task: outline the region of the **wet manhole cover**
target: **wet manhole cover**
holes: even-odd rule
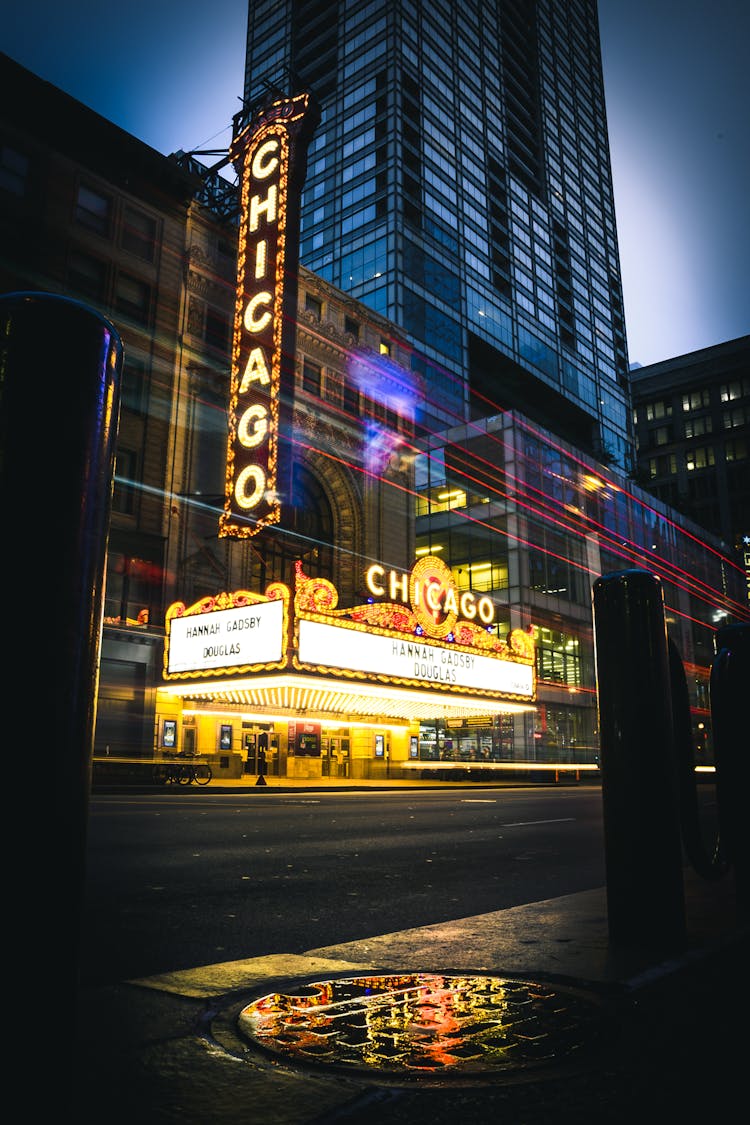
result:
[[[599,1039],[602,1011],[595,1000],[576,990],[523,980],[488,976],[457,976],[410,974],[390,976],[361,976],[310,983],[294,991],[266,995],[243,1008],[238,1017],[239,1032],[256,1045],[290,1062],[327,1064],[348,1069],[424,1075],[497,1073],[569,1061]]]

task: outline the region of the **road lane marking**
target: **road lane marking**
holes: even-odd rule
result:
[[[569,822],[573,822],[577,818],[560,818],[544,820],[538,820],[527,822],[508,822],[502,825],[503,827],[526,826],[531,826],[536,825]]]

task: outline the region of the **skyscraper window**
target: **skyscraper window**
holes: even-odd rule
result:
[[[262,0],[250,3],[245,93],[248,106],[260,104],[270,88],[310,87],[323,109],[326,139],[326,179],[314,149],[303,204],[302,262],[404,329],[428,384],[419,422],[428,429],[454,423],[483,408],[491,414],[501,403],[535,418],[540,379],[591,418],[587,448],[593,455],[603,450],[606,430],[626,468],[632,441],[626,390],[628,362],[605,116],[596,0],[443,0],[428,5],[371,0],[294,0],[283,6]],[[285,60],[272,64],[261,29],[273,26],[275,51],[283,34]],[[527,371],[528,379],[498,383],[506,358]],[[430,361],[438,357],[450,370],[449,380],[430,379]],[[424,265],[416,292],[414,266],[420,254]]]

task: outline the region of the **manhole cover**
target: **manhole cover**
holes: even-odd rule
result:
[[[368,976],[313,982],[291,992],[266,995],[241,1009],[238,1019],[240,1033],[265,1050],[290,1061],[325,1064],[350,1069],[429,1075],[452,1073],[463,1075],[506,1071],[568,1061],[597,1039],[601,1030],[601,1010],[595,1001],[574,990],[524,980],[485,976],[407,975]]]

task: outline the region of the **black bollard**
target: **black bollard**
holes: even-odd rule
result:
[[[5,664],[5,715],[19,714],[22,735],[13,745],[24,786],[24,819],[31,844],[16,855],[15,866],[25,886],[23,925],[15,945],[37,956],[33,979],[66,1020],[75,1014],[80,976],[81,934],[90,790],[103,609],[105,568],[119,408],[122,344],[115,327],[87,306],[59,296],[31,292],[0,295],[0,509],[3,519],[5,627],[14,638],[13,658]],[[70,1048],[71,1030],[59,1028],[53,1050],[59,1062]]]
[[[613,944],[674,953],[685,945],[686,929],[677,775],[673,740],[668,647],[662,587],[658,577],[642,570],[627,570],[600,577],[593,586],[595,642],[599,718],[607,900],[609,936]]]
[[[716,654],[711,668],[710,691],[720,835],[733,874],[738,919],[745,923],[750,921],[750,831],[747,824],[747,797],[750,780],[750,739],[748,735],[747,697],[750,686],[750,624],[735,624],[722,627],[715,633],[714,642]]]

